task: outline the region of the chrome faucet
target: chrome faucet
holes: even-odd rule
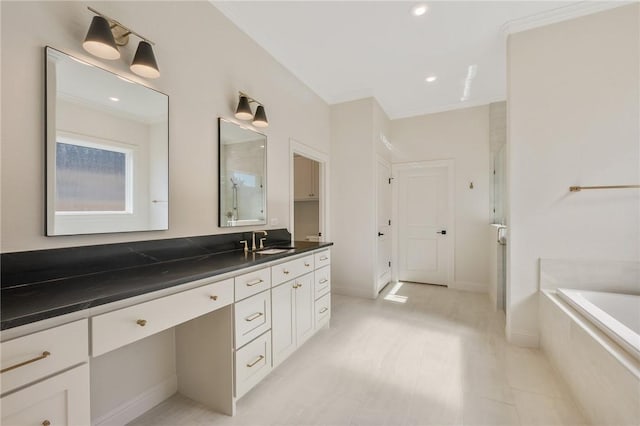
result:
[[[252,251],[256,251],[257,250],[255,237],[257,233],[261,233],[266,237],[268,234],[266,230],[261,230],[263,231],[256,231],[252,232]],[[267,238],[260,238],[259,243],[260,249],[264,249],[264,242]]]

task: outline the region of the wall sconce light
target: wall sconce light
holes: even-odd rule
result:
[[[132,33],[141,39],[130,67],[131,71],[145,78],[157,78],[161,75],[152,48],[153,42],[113,19],[101,13],[90,7],[87,8],[91,11],[96,14],[93,18],[85,39],[83,43],[83,48],[88,52],[98,57],[105,59],[114,60],[120,58],[119,46],[124,46],[129,42],[129,37]]]
[[[239,100],[237,108],[236,107],[235,117],[241,120],[249,120],[253,119],[252,124],[257,127],[267,127],[269,125],[264,107],[262,103],[250,97],[246,94],[242,92],[239,92]],[[258,104],[254,115],[250,107],[250,103],[254,103]]]

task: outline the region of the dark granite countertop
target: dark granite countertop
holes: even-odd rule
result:
[[[331,243],[305,241],[288,244],[293,248],[284,253],[268,255],[237,250],[213,253],[112,270],[52,279],[45,281],[8,286],[2,289],[0,303],[1,330],[3,330],[69,313],[160,290],[200,279],[212,277],[245,268],[281,259],[332,245]]]

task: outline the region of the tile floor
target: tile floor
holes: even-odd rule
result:
[[[320,331],[261,383],[237,403],[237,415],[233,418],[211,412],[202,406],[179,395],[174,396],[134,421],[132,425],[455,425],[579,425],[587,424],[564,385],[554,374],[544,355],[538,350],[515,347],[504,340],[504,316],[491,310],[487,295],[457,291],[435,286],[405,283],[398,286],[389,286],[376,301],[334,295],[331,328]]]

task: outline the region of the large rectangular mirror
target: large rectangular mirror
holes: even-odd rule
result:
[[[267,140],[266,136],[253,130],[223,119],[219,118],[218,122],[219,140],[219,227],[225,227],[259,225],[266,224],[266,151]]]
[[[45,49],[46,63],[47,232],[48,236],[118,232],[168,230],[168,96],[142,85],[48,47]]]

